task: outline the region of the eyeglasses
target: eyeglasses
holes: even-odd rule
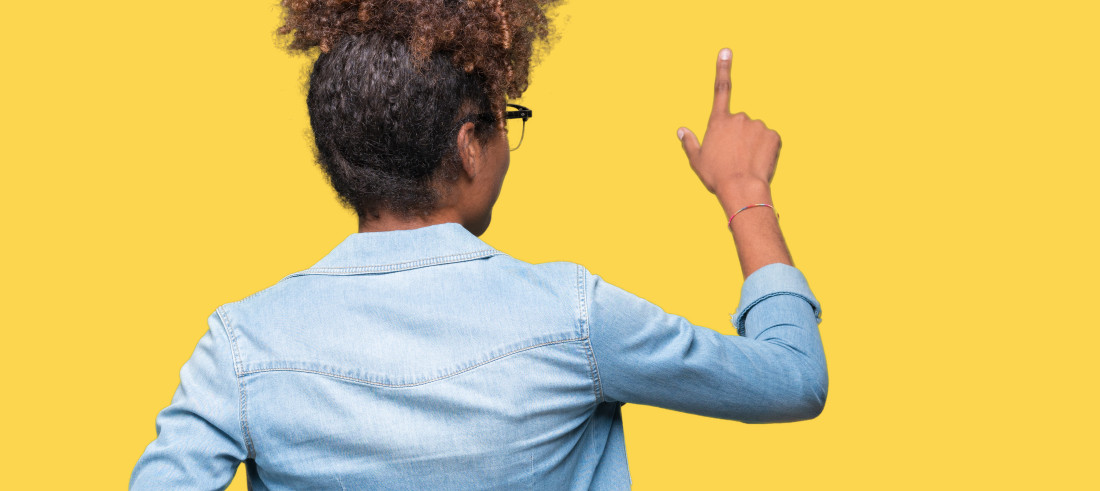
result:
[[[514,108],[514,110],[505,111],[504,120],[517,119],[521,119],[520,130],[518,133],[513,131],[506,130],[510,152],[516,150],[522,142],[525,132],[526,121],[533,116],[532,110],[526,107],[515,104],[505,104],[510,108]],[[480,113],[469,116],[459,123],[463,123],[472,119],[479,119],[485,122],[492,122],[497,121],[491,113]]]
[[[526,121],[533,116],[532,110],[523,106],[515,104],[507,104],[508,107],[516,109],[510,111],[506,111],[505,116],[505,120],[514,119],[521,119],[521,128],[518,137],[514,136],[514,132],[508,130],[509,150],[514,152],[522,142],[525,131]]]

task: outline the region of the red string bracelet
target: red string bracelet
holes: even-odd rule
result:
[[[757,207],[761,207],[761,206],[770,208],[774,211],[774,207],[770,204],[761,203],[759,204],[752,204],[744,207],[738,210],[733,214],[731,216],[728,222],[728,227],[732,227],[732,222],[733,218],[743,211],[747,209]],[[776,215],[778,219],[778,214],[776,214]]]

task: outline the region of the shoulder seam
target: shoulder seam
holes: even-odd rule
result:
[[[586,352],[592,373],[594,395],[597,403],[606,402],[604,398],[602,387],[602,381],[599,372],[598,364],[592,347],[590,319],[588,306],[587,291],[587,270],[581,265],[577,263],[577,280],[580,322],[585,345]]]
[[[234,373],[237,384],[238,394],[238,409],[239,421],[246,448],[247,458],[255,458],[255,452],[250,432],[247,415],[247,401],[245,388],[241,377],[243,370],[243,364],[236,338],[235,330],[232,329],[228,313],[224,305],[217,308],[216,312],[223,326],[223,328],[230,342],[232,354],[234,359]]]

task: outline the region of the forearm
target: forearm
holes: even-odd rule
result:
[[[745,210],[737,215],[730,224],[743,276],[746,278],[758,269],[768,264],[779,263],[793,266],[793,261],[780,229],[775,211],[767,207],[754,207]],[[761,181],[734,182],[714,189],[727,218],[746,206],[763,203],[773,204],[769,184]]]

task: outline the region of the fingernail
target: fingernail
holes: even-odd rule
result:
[[[681,128],[677,130],[677,134],[678,138],[682,141],[683,138],[685,133],[683,132],[685,131]]]
[[[719,59],[724,60],[730,60],[732,55],[732,54],[731,50],[727,48],[723,48],[720,52],[719,55]]]

